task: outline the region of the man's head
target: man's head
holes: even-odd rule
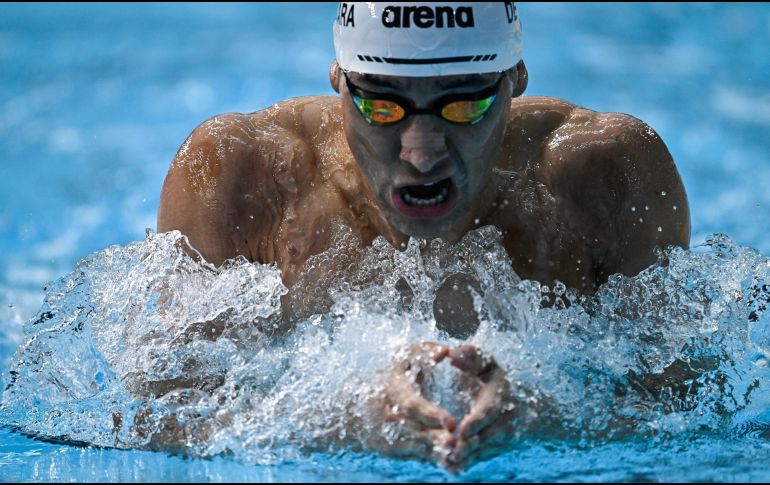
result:
[[[336,58],[329,73],[332,86],[341,96],[348,143],[366,179],[390,223],[404,234],[426,238],[444,236],[464,229],[485,193],[491,172],[500,154],[511,98],[522,93],[527,83],[526,69],[520,58],[521,32],[515,6],[511,2],[448,4],[406,2],[390,3],[340,3],[335,29]]]

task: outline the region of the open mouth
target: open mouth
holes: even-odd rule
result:
[[[451,178],[447,178],[442,180],[422,185],[411,185],[398,188],[393,191],[392,197],[395,207],[407,215],[414,217],[437,217],[448,213],[454,206],[457,199],[457,190]]]

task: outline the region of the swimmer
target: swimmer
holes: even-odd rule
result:
[[[406,2],[341,2],[332,28],[336,55],[328,74],[336,96],[311,96],[287,100],[256,113],[218,115],[198,125],[176,154],[164,184],[158,214],[158,231],[180,230],[207,261],[217,265],[238,255],[259,263],[277,263],[289,288],[295,283],[305,260],[330,248],[333,221],[343,221],[366,245],[381,235],[397,248],[404,248],[409,238],[442,238],[452,243],[479,226],[496,225],[517,275],[551,285],[557,280],[581,292],[592,293],[615,272],[632,276],[656,261],[655,247],[674,245],[688,248],[690,236],[689,208],[685,190],[669,151],[658,135],[644,122],[625,114],[595,112],[563,100],[546,97],[522,97],[529,77],[522,55],[521,23],[513,2],[470,3]],[[383,419],[403,422],[405,433],[394,452],[438,461],[451,469],[462,469],[491,447],[508,425],[519,404],[505,374],[483,350],[467,344],[456,348],[429,342],[415,342],[391,371],[381,410]],[[445,358],[478,385],[468,415],[456,418],[421,395],[417,379]]]

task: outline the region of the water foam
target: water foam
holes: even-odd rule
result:
[[[245,463],[271,463],[315,452],[335,453],[349,449],[367,449],[397,439],[399,423],[383,423],[371,413],[392,362],[417,340],[476,344],[495,357],[527,402],[516,442],[563,440],[584,444],[640,436],[765,434],[770,409],[766,386],[770,356],[770,317],[764,312],[770,297],[770,260],[750,248],[737,247],[725,235],[715,235],[706,245],[687,251],[674,247],[659,253],[660,262],[634,277],[615,275],[592,296],[581,296],[559,284],[549,287],[517,277],[494,227],[473,231],[457,244],[413,240],[400,252],[380,238],[367,248],[345,227],[339,226],[334,247],[308,261],[296,286],[289,293],[277,268],[236,259],[219,268],[199,263],[182,249],[185,240],[179,233],[149,234],[145,241],[107,248],[82,260],[73,272],[48,286],[44,306],[25,326],[25,338],[6,375],[0,420],[31,434],[112,447],[162,449],[204,457],[229,452]],[[448,366],[438,366],[429,395],[458,414],[467,409],[469,397],[454,393],[454,373]],[[452,301],[468,300],[474,311],[464,314]]]

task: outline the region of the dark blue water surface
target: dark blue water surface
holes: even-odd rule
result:
[[[0,369],[6,369],[24,337],[22,325],[36,314],[45,296],[44,285],[69,273],[82,258],[105,247],[145,239],[145,228],[154,228],[159,194],[170,159],[191,130],[204,119],[226,111],[251,112],[293,96],[332,93],[326,72],[334,55],[331,34],[335,3],[215,4],[3,4],[0,8]],[[524,35],[524,56],[531,77],[527,94],[561,97],[594,110],[626,112],[644,120],[663,136],[678,166],[690,198],[694,245],[702,244],[712,233],[727,233],[733,242],[703,247],[681,258],[682,275],[660,276],[678,287],[684,301],[702,284],[716,289],[722,271],[725,284],[707,297],[729,309],[728,292],[746,292],[765,281],[770,245],[770,4],[561,4],[520,4]],[[220,456],[202,460],[143,451],[71,446],[32,439],[0,426],[0,481],[161,481],[446,480],[535,480],[768,481],[767,410],[756,404],[770,402],[764,371],[734,363],[732,383],[739,390],[742,376],[759,380],[759,395],[748,419],[759,432],[717,431],[711,421],[703,426],[711,431],[697,434],[688,414],[686,439],[677,439],[669,418],[664,434],[646,433],[628,441],[532,444],[480,465],[457,478],[431,465],[382,459],[373,454],[330,456],[322,453],[291,459],[262,461]],[[720,346],[736,362],[745,357],[765,369],[770,322],[747,326],[737,307],[724,313],[711,313],[702,320],[715,323]],[[724,327],[743,328],[751,338],[731,340]],[[657,284],[652,277],[639,280],[646,289]]]

